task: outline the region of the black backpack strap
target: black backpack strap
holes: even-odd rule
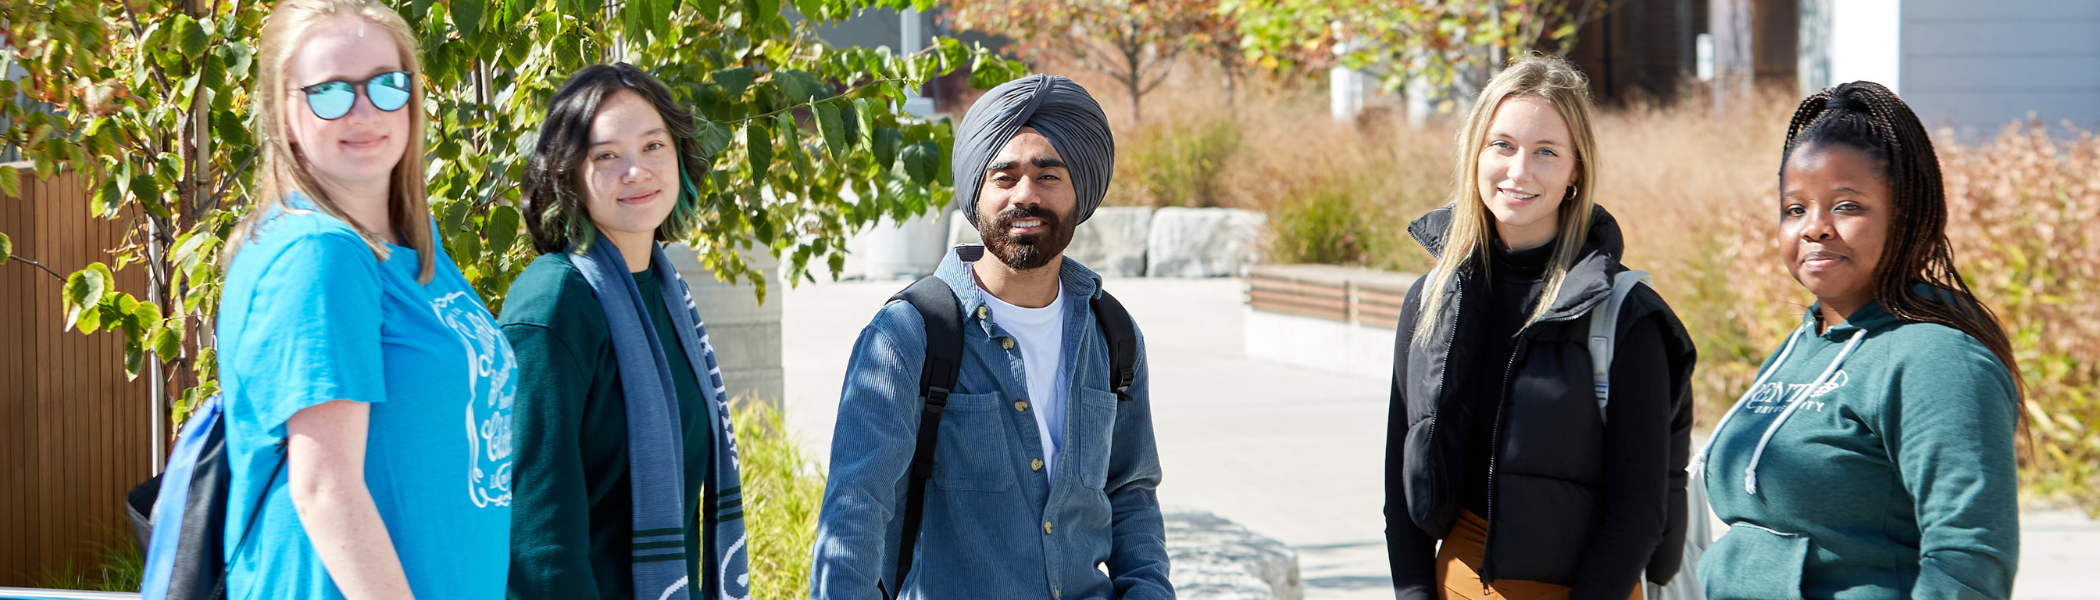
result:
[[[929,276],[919,280],[891,298],[909,303],[919,312],[925,322],[926,352],[919,388],[923,406],[911,467],[897,559],[896,585],[900,587],[911,567],[924,509],[927,482],[931,479],[940,422],[948,397],[958,380],[962,358],[964,317],[955,293],[944,280]],[[882,590],[886,598],[891,595],[888,590]]]
[[[1135,382],[1138,343],[1134,322],[1125,308],[1111,295],[1104,290],[1091,301],[1092,309],[1108,347],[1111,361],[1111,387],[1120,401],[1132,401],[1127,389]]]

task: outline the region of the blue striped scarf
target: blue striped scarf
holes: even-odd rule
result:
[[[646,307],[618,249],[602,237],[582,251],[570,248],[574,262],[605,310],[621,377],[627,415],[633,512],[632,571],[636,599],[690,600],[687,558],[684,554],[685,516],[693,513],[683,503],[685,470],[679,407],[666,353],[647,318]],[[743,522],[739,464],[726,390],[712,345],[689,289],[658,245],[652,245],[652,272],[658,280],[666,307],[684,306],[685,311],[670,310],[685,356],[695,373],[707,373],[709,418],[721,428],[714,438],[714,464],[702,498],[705,519],[702,596],[724,600],[749,599],[748,549]]]

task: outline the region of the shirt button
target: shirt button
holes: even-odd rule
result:
[[[1016,401],[1013,405],[1016,411],[1026,412],[1029,404],[1025,401]]]
[[[988,310],[986,305],[980,305],[977,310],[976,313],[977,318],[982,319],[988,318],[987,317]]]
[[[1050,521],[1045,521],[1043,525],[1044,530],[1046,535],[1051,535],[1053,530],[1052,525]]]
[[[1011,338],[1001,338],[1001,342],[1002,348],[1010,350],[1015,346],[1015,341]]]
[[[1053,585],[1053,598],[1061,598],[1061,590]]]
[[[1046,463],[1041,459],[1034,459],[1031,463],[1031,468],[1035,471],[1041,471]]]

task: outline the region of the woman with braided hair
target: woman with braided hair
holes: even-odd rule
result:
[[[1698,570],[1709,596],[1719,598],[2009,598],[2019,557],[2015,437],[2022,424],[2022,388],[2007,337],[1992,313],[1973,296],[1955,268],[1945,230],[1947,211],[1939,166],[1927,133],[1913,112],[1887,88],[1871,82],[1853,82],[1804,100],[1791,123],[1780,170],[1779,227],[1783,260],[1796,280],[1817,298],[1779,352],[1765,363],[1750,389],[1723,418],[1694,468],[1703,468],[1713,510],[1731,528],[1705,553]]]

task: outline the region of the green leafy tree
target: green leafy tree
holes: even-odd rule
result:
[[[1107,75],[1124,88],[1132,107],[1131,123],[1141,122],[1141,99],[1164,82],[1184,52],[1213,53],[1231,40],[1234,29],[1224,25],[1227,15],[1216,10],[1217,0],[945,0],[948,20],[957,28],[1013,37],[1013,52],[1032,59],[1054,57],[1072,61],[1081,67]],[[1228,69],[1237,68],[1237,61],[1220,63]]]
[[[1233,16],[1240,29],[1243,50],[1249,63],[1276,70],[1296,70],[1336,63],[1375,74],[1385,89],[1394,90],[1419,77],[1444,90],[1459,82],[1478,87],[1510,57],[1536,51],[1563,53],[1573,46],[1580,27],[1603,16],[1610,6],[1606,0],[1497,0],[1474,2],[1427,0],[1222,0],[1221,10]]]
[[[428,183],[443,244],[493,310],[534,254],[522,233],[519,186],[547,101],[570,72],[593,63],[624,59],[658,75],[696,115],[710,164],[702,187],[705,219],[693,242],[705,265],[727,281],[751,280],[763,300],[766,282],[746,261],[747,252],[778,256],[788,281],[813,280],[812,263],[840,270],[844,236],[885,214],[900,219],[943,205],[952,194],[946,161],[952,137],[948,122],[916,119],[901,111],[905,92],[965,64],[972,68],[972,84],[987,87],[1014,77],[1020,66],[944,37],[912,57],[877,49],[828,48],[809,34],[810,23],[843,19],[869,6],[930,8],[933,0],[793,0],[803,22],[784,16],[780,0],[400,0],[394,5],[421,37],[431,120]],[[66,169],[78,175],[93,199],[83,210],[126,225],[127,237],[106,262],[61,267],[66,329],[119,332],[127,338],[126,372],[151,374],[157,407],[174,410],[176,422],[196,400],[216,391],[212,333],[224,240],[254,194],[258,126],[250,117],[256,39],[271,3],[266,0],[0,0],[7,52],[0,62],[27,72],[20,82],[0,82],[0,113],[0,143],[18,149],[42,178]],[[145,299],[114,289],[116,271],[143,268],[149,285]],[[19,177],[0,167],[0,190],[15,195]],[[0,257],[13,254],[0,233]]]

